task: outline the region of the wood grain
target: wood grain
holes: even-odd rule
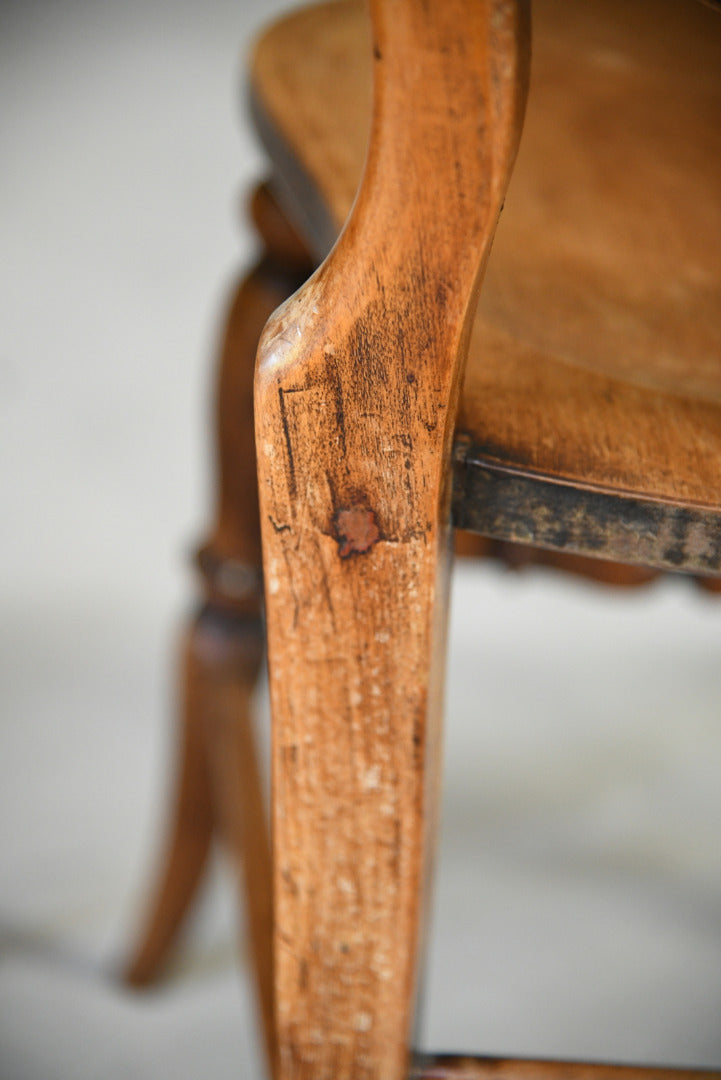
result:
[[[704,545],[713,545],[721,502],[721,184],[721,20],[712,10],[685,0],[595,0],[569,7],[563,0],[538,0],[534,5],[534,48],[528,113],[518,159],[497,233],[474,325],[458,423],[461,447],[473,447],[467,466],[494,467],[499,475],[534,474],[541,481],[681,507],[701,516]],[[371,74],[364,7],[353,0],[302,11],[276,27],[258,45],[252,79],[261,132],[282,169],[289,208],[319,253],[325,251],[347,218],[360,176],[367,141]],[[609,530],[613,506],[600,499],[594,504]],[[624,548],[624,536],[610,542],[607,556]],[[570,550],[594,554],[582,544]]]
[[[470,318],[517,144],[525,92],[526,37],[523,14],[513,2],[387,0],[373,4],[375,91],[373,133],[361,191],[343,235],[324,265],[272,318],[261,341],[256,382],[256,416],[273,720],[276,1003],[282,1079],[345,1080],[355,1076],[399,1080],[406,1072],[435,816],[449,541],[450,451]]]

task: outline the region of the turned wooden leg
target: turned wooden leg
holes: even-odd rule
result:
[[[231,309],[219,374],[217,396],[218,463],[219,490],[216,524],[208,543],[199,551],[198,562],[211,603],[204,629],[204,651],[208,681],[206,732],[216,830],[232,859],[240,890],[244,893],[248,935],[269,1066],[275,1072],[276,1050],[273,1011],[272,966],[272,899],[267,805],[263,793],[251,714],[252,696],[263,656],[264,636],[259,616],[262,597],[261,552],[253,411],[253,381],[258,338],[270,314],[305,280],[312,269],[310,259],[294,231],[284,219],[266,185],[253,195],[252,215],[267,253],[243,283]]]
[[[222,841],[233,862],[245,900],[253,962],[269,1059],[273,1056],[271,941],[271,884],[267,808],[260,777],[259,760],[253,729],[252,701],[264,655],[264,631],[260,617],[241,614],[218,604],[207,604],[194,620],[185,649],[185,710],[178,792],[166,859],[145,930],[125,977],[132,986],[146,985],[162,965],[202,877],[214,833]]]
[[[167,836],[164,863],[149,906],[145,924],[125,973],[125,980],[130,986],[145,986],[156,977],[166,960],[203,875],[211,846],[213,827],[212,799],[203,725],[205,709],[202,659],[198,657],[198,627],[196,623],[189,629],[183,652],[183,697],[179,738],[179,758],[173,811]]]
[[[238,880],[239,891],[244,895],[247,927],[242,930],[248,936],[268,1060],[272,1070],[275,1054],[272,996],[272,901],[267,799],[263,787],[253,724],[252,699],[264,655],[265,635],[261,620],[216,607],[206,609],[198,642],[202,652],[208,688],[206,720],[208,753],[216,822],[224,846],[230,855]]]
[[[216,415],[218,473],[218,493],[215,526],[197,558],[207,602],[188,632],[183,661],[183,704],[178,740],[178,770],[175,799],[162,868],[143,929],[126,970],[125,980],[133,986],[146,985],[160,972],[200,882],[214,833],[223,834],[237,863],[247,854],[248,909],[265,1026],[270,1047],[269,914],[268,890],[260,884],[268,875],[268,849],[250,720],[249,704],[262,656],[259,616],[262,586],[253,418],[253,378],[257,341],[268,316],[303,281],[311,269],[308,255],[278,210],[265,185],[253,195],[252,214],[266,247],[266,254],[237,288],[228,314],[217,380]]]

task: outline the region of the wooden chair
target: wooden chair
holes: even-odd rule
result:
[[[438,797],[438,754],[451,526],[557,554],[553,558],[600,558],[719,579],[721,563],[721,18],[693,0],[536,0],[530,99],[517,164],[509,185],[524,118],[529,60],[529,17],[523,0],[372,0],[370,24],[360,0],[340,0],[299,12],[273,27],[256,48],[251,81],[255,119],[276,171],[252,203],[266,255],[239,288],[229,319],[219,381],[220,485],[216,526],[198,559],[207,598],[188,636],[180,779],[169,853],[147,929],[127,974],[137,984],[153,977],[195,889],[216,827],[243,868],[269,1061],[279,1080],[426,1077],[662,1077],[667,1071],[409,1055]],[[247,713],[263,650],[261,548],[273,718],[273,859]],[[251,417],[254,384],[259,514]]]

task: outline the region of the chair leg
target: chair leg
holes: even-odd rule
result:
[[[179,736],[179,764],[174,807],[164,863],[142,933],[124,974],[129,985],[145,986],[160,972],[200,883],[214,834],[225,838],[237,870],[245,859],[245,887],[255,966],[269,1051],[272,1061],[269,852],[262,797],[250,718],[250,702],[262,658],[260,545],[253,417],[253,378],[257,343],[265,322],[278,305],[303,282],[312,268],[308,254],[278,209],[265,184],[254,194],[251,210],[257,228],[265,243],[266,254],[238,286],[228,312],[217,378],[216,409],[218,492],[215,524],[197,559],[207,602],[189,629],[183,664],[183,710]]]
[[[144,929],[140,935],[125,973],[125,982],[134,987],[145,986],[157,976],[168,956],[180,926],[196,893],[205,869],[212,841],[213,821],[210,779],[203,730],[203,685],[199,676],[196,652],[196,627],[191,627],[184,647],[183,670],[183,699],[179,738],[179,761],[173,811],[162,869],[149,906]]]
[[[208,689],[206,718],[208,754],[216,824],[224,847],[230,856],[238,881],[238,892],[244,895],[246,924],[241,933],[248,937],[268,1061],[273,1074],[275,1057],[272,986],[272,898],[268,808],[259,765],[260,757],[255,740],[252,711],[252,699],[265,648],[264,630],[260,619],[241,616],[219,608],[208,608],[203,629],[203,652]]]
[[[147,985],[160,971],[202,879],[213,837],[217,834],[226,846],[245,891],[254,966],[270,1061],[273,1054],[271,960],[270,858],[265,806],[252,727],[251,703],[264,653],[264,636],[260,619],[241,615],[217,605],[206,605],[194,621],[186,642],[184,666],[184,708],[180,747],[181,757],[172,826],[169,832],[165,862],[149,911],[145,928],[126,973],[126,981],[135,987]]]
[[[518,140],[526,86],[527,46],[525,6],[506,0],[471,3],[446,0],[372,2],[374,111],[363,181],[344,231],[316,275],[270,319],[259,344],[255,383],[256,429],[273,725],[274,970],[280,1080],[405,1080],[426,916],[439,781],[440,728],[447,603],[452,442],[469,322]]]
[[[444,661],[449,553],[447,455],[418,453],[415,471],[410,456],[397,452],[430,435],[413,427],[415,417],[384,419],[383,409],[397,387],[356,387],[378,361],[401,347],[384,325],[373,325],[374,306],[351,328],[357,336],[346,346],[322,326],[308,347],[294,314],[305,302],[316,319],[347,309],[347,297],[324,295],[321,275],[272,318],[261,342],[256,380],[256,415],[273,729],[274,972],[280,1080],[402,1080],[406,1075],[424,930],[439,773],[440,707]],[[394,371],[388,361],[388,381],[411,385],[402,369]],[[298,350],[298,364],[284,363],[284,351]],[[348,278],[327,272],[342,293]],[[357,359],[366,340],[378,346]],[[392,466],[376,459],[387,453]]]
[[[281,1080],[403,1080],[407,1072],[428,901],[428,884],[437,805],[440,675],[445,650],[442,633],[432,635],[433,598],[419,587],[409,604],[392,595],[390,564],[395,553],[379,553],[374,565],[357,562],[333,574],[331,547],[313,542],[305,554],[317,563],[318,575],[297,601],[269,581],[269,634],[274,647],[271,674],[273,721],[275,987]],[[400,557],[392,573],[413,591],[418,581],[412,566]]]
[[[126,973],[126,981],[133,986],[146,985],[159,972],[200,883],[213,838],[219,838],[230,857],[245,901],[252,958],[269,1063],[274,1061],[275,1047],[272,1016],[271,907],[270,851],[267,814],[253,730],[252,701],[264,655],[264,633],[260,618],[236,613],[215,603],[202,608],[191,628],[185,654],[185,704],[178,789],[164,868],[151,906],[146,928]]]

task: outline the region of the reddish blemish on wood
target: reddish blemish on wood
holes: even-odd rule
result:
[[[338,510],[334,518],[335,529],[340,557],[345,558],[368,551],[380,537],[379,531],[373,511],[362,505],[357,505]]]

